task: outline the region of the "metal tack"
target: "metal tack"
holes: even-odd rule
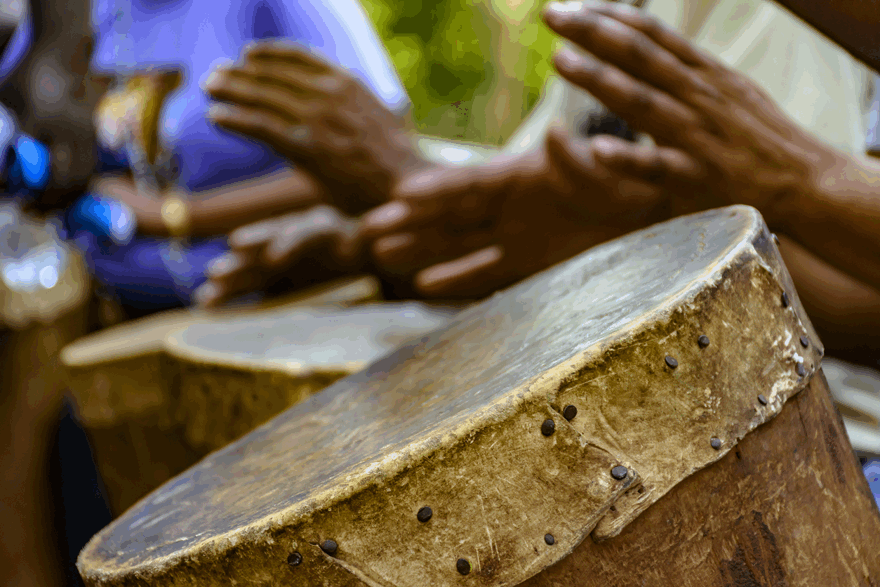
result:
[[[697,341],[700,348],[705,348],[709,346],[710,342],[710,340],[708,336],[704,335],[700,335]]]
[[[541,428],[541,432],[544,436],[548,436],[552,435],[555,431],[555,423],[553,419],[547,419],[542,423]]]
[[[456,568],[458,572],[462,575],[468,575],[471,570],[471,566],[468,560],[461,558],[459,558],[456,563]]]
[[[576,416],[578,412],[577,408],[573,405],[569,405],[564,408],[563,413],[563,417],[568,421],[573,420]]]
[[[674,358],[670,356],[666,355],[665,360],[666,364],[672,369],[675,369],[678,365],[678,361]]]
[[[428,522],[432,517],[433,513],[431,507],[425,506],[418,510],[417,515],[417,520],[422,523]]]
[[[787,308],[789,306],[790,302],[787,292],[782,292],[781,299],[782,304],[783,308]]]
[[[298,552],[293,552],[288,556],[287,561],[288,565],[292,567],[298,566],[302,563],[303,559],[302,555]]]
[[[805,336],[801,336],[800,338],[800,342],[801,344],[804,348],[808,348],[809,346],[809,339]]]
[[[722,442],[719,438],[715,437],[714,437],[710,439],[710,444],[713,449],[718,450],[722,447]]]
[[[796,372],[798,376],[803,377],[806,375],[806,371],[804,365],[802,361],[799,361],[796,365]]]
[[[334,541],[329,539],[321,543],[320,547],[325,553],[331,556],[335,555],[338,549],[338,544]]]
[[[547,545],[551,545],[551,546],[555,544],[555,539],[553,535],[548,533],[544,537],[545,542]]]
[[[612,468],[611,473],[612,477],[617,480],[622,480],[626,478],[628,474],[628,468],[621,465],[618,465]]]
[[[778,236],[774,233],[772,236],[774,242],[778,247],[780,242]]]
[[[766,398],[763,394],[759,394],[757,397],[758,401],[763,405],[767,405],[768,404],[768,400]]]

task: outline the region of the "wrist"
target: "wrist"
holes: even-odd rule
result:
[[[823,215],[822,209],[835,199],[834,193],[842,188],[848,175],[852,174],[852,167],[855,161],[841,153],[829,153],[805,167],[804,171],[792,185],[781,191],[760,210],[767,224],[772,230],[785,234],[792,234]]]

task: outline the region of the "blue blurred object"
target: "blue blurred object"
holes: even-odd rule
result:
[[[135,235],[137,226],[134,212],[129,206],[111,197],[92,194],[87,194],[75,203],[68,214],[67,224],[69,232],[74,235],[81,231],[87,231],[94,234],[102,248],[102,254],[109,254],[112,246],[121,246],[128,245]]]
[[[20,133],[11,144],[11,155],[7,149],[7,157],[11,164],[7,170],[7,189],[10,194],[18,194],[38,192],[46,188],[48,184],[51,169],[50,160],[50,151],[45,145],[26,135]]]
[[[863,471],[868,481],[870,489],[879,507],[880,507],[880,460],[868,460],[863,466]]]

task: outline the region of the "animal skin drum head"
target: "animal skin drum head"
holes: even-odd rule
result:
[[[447,326],[408,345],[286,411],[156,490],[95,536],[79,557],[78,567],[88,585],[204,584],[409,586],[461,584],[463,574],[480,585],[516,585],[561,560],[588,537],[597,542],[613,537],[682,480],[722,458],[755,428],[779,414],[788,398],[805,387],[818,368],[821,350],[761,215],[749,207],[731,207],[679,218],[601,245],[512,287],[457,315]],[[797,341],[802,335],[815,342],[806,350]]]

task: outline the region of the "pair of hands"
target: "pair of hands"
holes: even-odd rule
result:
[[[587,141],[552,130],[543,149],[525,156],[499,157],[479,167],[424,167],[397,183],[393,178],[406,176],[366,153],[376,145],[368,133],[348,133],[362,141],[347,143],[363,165],[349,167],[347,186],[361,185],[362,178],[389,177],[366,199],[367,206],[390,199],[356,222],[320,210],[318,223],[308,213],[275,223],[275,236],[262,257],[236,248],[232,271],[211,274],[209,304],[242,290],[232,283],[254,285],[267,274],[253,259],[271,260],[270,249],[286,251],[274,257],[279,272],[292,271],[305,259],[325,258],[330,266],[361,270],[365,265],[398,279],[411,280],[419,293],[428,297],[479,297],[572,256],[589,247],[673,214],[737,203],[757,206],[771,225],[784,225],[804,192],[813,188],[821,168],[831,165],[839,155],[791,122],[754,82],[709,57],[657,20],[625,5],[578,3],[549,4],[544,16],[549,26],[593,55],[564,51],[555,56],[555,66],[566,79],[590,92],[632,125],[656,138],[654,146],[637,145],[606,136]],[[292,90],[271,100],[256,101],[278,118],[215,118],[221,125],[261,138],[291,157],[311,157],[306,151],[317,143],[304,143],[296,137],[320,135],[298,130],[312,112],[290,106]],[[352,94],[336,103],[353,125],[369,98]],[[236,94],[214,94],[255,106],[256,86]],[[296,62],[296,57],[274,53],[276,60]],[[378,116],[375,130],[388,121]],[[328,88],[345,87],[326,81]]]

